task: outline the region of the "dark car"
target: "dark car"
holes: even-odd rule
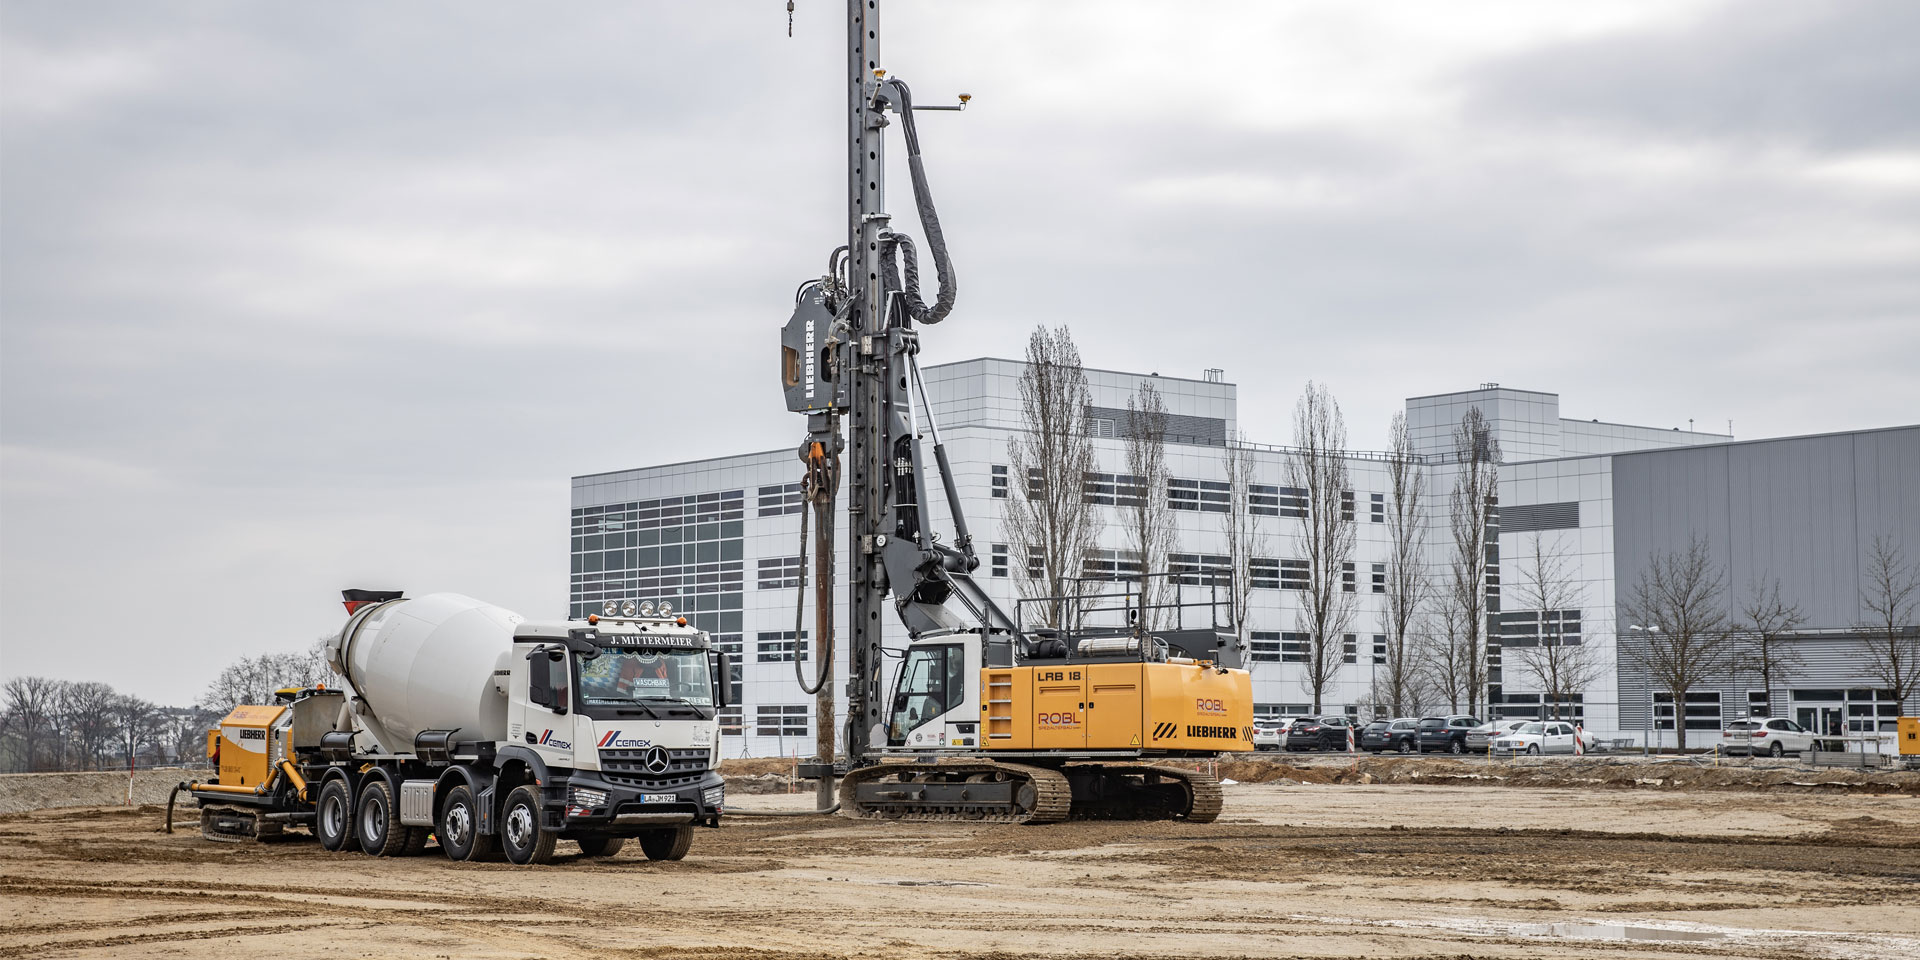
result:
[[[1451,715],[1442,717],[1429,717],[1420,719],[1417,729],[1417,742],[1420,752],[1436,751],[1463,754],[1467,752],[1466,739],[1469,731],[1481,723],[1478,719],[1469,715]]]
[[[1344,716],[1327,716],[1318,718],[1305,718],[1295,721],[1289,732],[1286,743],[1288,750],[1330,750],[1347,751],[1349,743],[1349,732],[1352,728],[1350,720]]]
[[[1370,723],[1360,732],[1359,745],[1363,749],[1375,752],[1396,751],[1402,753],[1412,753],[1418,751],[1417,732],[1418,720],[1411,718],[1402,718],[1393,720],[1380,720]]]

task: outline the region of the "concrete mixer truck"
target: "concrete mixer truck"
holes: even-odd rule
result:
[[[349,619],[325,649],[338,684],[279,690],[274,703],[239,705],[207,736],[217,778],[179,784],[167,807],[170,830],[175,799],[184,792],[199,803],[203,836],[217,840],[261,839],[293,829],[308,829],[327,850],[394,856],[420,854],[433,838],[451,860],[506,859],[519,864],[546,863],[560,840],[573,841],[586,856],[612,856],[634,838],[648,859],[677,860],[687,855],[695,826],[718,827],[723,809],[716,711],[725,706],[726,656],[663,602],[609,601],[602,614],[572,621],[530,622],[505,609],[452,593],[406,599],[397,591],[343,591]]]

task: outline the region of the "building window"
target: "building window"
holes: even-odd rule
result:
[[[1168,481],[1169,508],[1177,510],[1223,513],[1229,512],[1230,486],[1226,482],[1173,478]]]
[[[1371,592],[1375,594],[1386,594],[1387,583],[1386,572],[1386,563],[1372,563],[1371,568]]]
[[[1580,645],[1582,641],[1580,609],[1545,611],[1511,611],[1498,613],[1499,640],[1504,646],[1523,647]]]
[[[1027,472],[1026,489],[1026,495],[1029,500],[1043,500],[1045,496],[1045,478],[1041,470],[1037,468],[1029,468]]]
[[[1722,727],[1720,696],[1718,691],[1688,691],[1685,696],[1685,728],[1689,730],[1718,730]],[[1653,694],[1655,725],[1656,730],[1673,730],[1675,719],[1674,698],[1670,692],[1657,691]]]
[[[1083,485],[1083,497],[1087,503],[1121,507],[1137,507],[1143,504],[1147,496],[1147,490],[1141,478],[1135,476],[1103,473],[1086,473]]]
[[[757,587],[761,589],[791,588],[799,586],[802,573],[803,557],[799,556],[764,558],[758,559],[758,570]]]
[[[1096,438],[1110,439],[1116,436],[1114,419],[1108,418],[1089,418],[1088,425],[1089,435]]]
[[[1388,652],[1387,635],[1375,633],[1372,637],[1372,647],[1371,662],[1376,665],[1383,665],[1388,663]]]
[[[1386,507],[1384,494],[1375,493],[1370,495],[1370,520],[1374,523],[1384,523],[1386,519]]]
[[[734,490],[573,509],[572,513],[573,545],[568,616],[577,619],[599,613],[604,600],[647,599],[668,601],[698,629],[713,633],[740,631],[742,618],[744,491]]]
[[[1260,662],[1282,662],[1286,657],[1286,652],[1283,648],[1284,641],[1282,633],[1269,631],[1251,631],[1250,635],[1250,660]],[[1293,636],[1291,633],[1284,636]]]
[[[1348,664],[1357,664],[1357,636],[1353,634],[1344,634],[1342,640],[1342,662]]]
[[[1026,575],[1030,579],[1042,579],[1045,575],[1045,562],[1043,552],[1038,548],[1030,548],[1027,559]]]
[[[1341,586],[1342,592],[1355,593],[1357,588],[1356,579],[1356,564],[1352,562],[1346,562],[1342,563]]]
[[[1089,550],[1083,561],[1082,576],[1092,579],[1116,581],[1137,579],[1141,571],[1137,555],[1129,551],[1105,550]]]
[[[1340,504],[1341,520],[1350,522],[1355,520],[1355,493],[1351,491],[1340,491]]]
[[[1006,578],[1009,574],[1009,545],[996,543],[991,546],[991,576],[998,578]]]
[[[757,707],[756,724],[756,736],[807,738],[809,731],[809,707],[805,705],[774,705],[764,704]]]
[[[1282,662],[1307,663],[1311,650],[1311,639],[1309,634],[1297,632],[1283,632],[1281,636],[1280,649]]]
[[[803,503],[803,497],[800,483],[794,482],[778,485],[758,487],[758,517],[767,517],[801,513]]]
[[[1169,559],[1169,570],[1175,582],[1185,585],[1206,585],[1213,584],[1226,585],[1230,579],[1230,560],[1227,556],[1187,554],[1170,554]]]
[[[797,657],[801,660],[806,660],[808,656],[806,634],[803,630],[797,635],[792,631],[783,632],[760,632],[757,636],[757,661],[762,663],[775,662],[793,662]]]
[[[991,465],[991,483],[992,497],[998,499],[1009,498],[1009,478],[1008,467],[1004,465]]]
[[[1279,563],[1280,567],[1280,585],[1282,589],[1305,590],[1309,588],[1309,565],[1307,561],[1294,559],[1281,559]]]
[[[1766,717],[1771,715],[1769,693],[1764,690],[1750,690],[1747,694],[1750,715],[1756,717]]]
[[[1256,515],[1296,518],[1305,518],[1307,514],[1306,491],[1302,488],[1252,484],[1249,488],[1249,512]]]
[[[1252,589],[1280,589],[1280,566],[1278,560],[1267,558],[1251,558],[1248,562],[1250,585]]]

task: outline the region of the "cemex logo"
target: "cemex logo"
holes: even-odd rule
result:
[[[553,731],[549,729],[544,731],[539,740],[539,745],[546,746],[558,749],[571,749],[571,742],[555,739],[553,735]]]
[[[622,731],[617,730],[607,733],[596,745],[601,748],[644,748],[651,745],[651,741],[646,739],[620,739]]]

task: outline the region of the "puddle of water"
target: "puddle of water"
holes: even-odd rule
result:
[[[1511,929],[1513,935],[1567,939],[1590,939],[1644,941],[1688,941],[1697,942],[1724,939],[1726,934],[1715,931],[1659,928],[1627,925],[1570,923],[1550,923],[1546,924],[1515,924]]]

